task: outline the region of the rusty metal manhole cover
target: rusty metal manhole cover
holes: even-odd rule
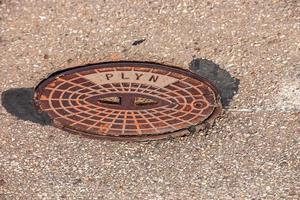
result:
[[[53,120],[54,126],[77,133],[83,133],[88,135],[102,138],[103,137],[114,139],[143,140],[159,139],[173,136],[184,135],[180,131],[199,124],[207,120],[214,119],[219,113],[221,108],[220,99],[216,89],[210,82],[189,71],[174,67],[151,63],[127,62],[113,62],[88,65],[69,69],[54,73],[49,77],[41,82],[36,88],[35,95],[35,103],[38,109],[47,113]]]

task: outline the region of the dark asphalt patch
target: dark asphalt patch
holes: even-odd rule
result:
[[[198,58],[196,58],[191,61],[190,65],[190,69],[195,73],[207,79],[213,83],[217,88],[221,97],[221,101],[223,106],[228,106],[232,99],[234,95],[238,92],[240,80],[234,77],[228,72],[226,70],[222,69],[218,65],[211,61],[206,59]]]
[[[8,112],[17,117],[23,120],[28,121],[29,121],[43,125],[52,125],[51,120],[47,114],[48,113],[41,113],[36,110],[34,106],[33,93],[34,95],[33,88],[13,88],[3,92],[1,96],[2,105],[7,111]]]

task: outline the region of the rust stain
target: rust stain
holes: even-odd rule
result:
[[[109,125],[107,124],[101,124],[99,130],[101,133],[105,133],[106,134],[109,130]]]
[[[113,53],[109,56],[110,60],[114,61],[118,61],[123,59],[125,57],[121,54],[117,53]]]

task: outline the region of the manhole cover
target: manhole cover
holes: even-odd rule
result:
[[[111,63],[102,63],[78,67],[54,73],[49,77],[41,82],[36,88],[35,95],[35,102],[39,110],[46,112],[53,120],[55,126],[77,133],[83,133],[92,136],[109,138],[114,139],[145,140],[158,139],[181,135],[180,131],[199,124],[207,120],[214,119],[219,114],[221,107],[219,96],[214,86],[206,80],[189,71],[174,67],[150,63],[128,62],[115,62]]]

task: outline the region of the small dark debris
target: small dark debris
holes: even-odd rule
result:
[[[6,184],[6,182],[2,179],[0,179],[0,186],[2,186]]]
[[[282,162],[278,165],[282,168],[287,168],[288,166],[288,162],[284,161]]]
[[[139,39],[141,40],[137,40],[132,43],[133,47],[134,46],[138,45],[142,43],[147,39]]]
[[[43,56],[44,59],[49,59],[50,56],[48,54],[44,54],[44,58]]]
[[[188,130],[191,134],[197,133],[195,132],[197,131],[195,125],[194,127],[193,125],[189,127]]]
[[[56,137],[54,135],[50,135],[49,134],[48,139],[54,139]]]
[[[82,183],[82,179],[78,178],[74,180],[73,185],[76,185]]]
[[[70,64],[72,61],[73,63],[73,58],[72,60],[71,58],[66,61]]]

